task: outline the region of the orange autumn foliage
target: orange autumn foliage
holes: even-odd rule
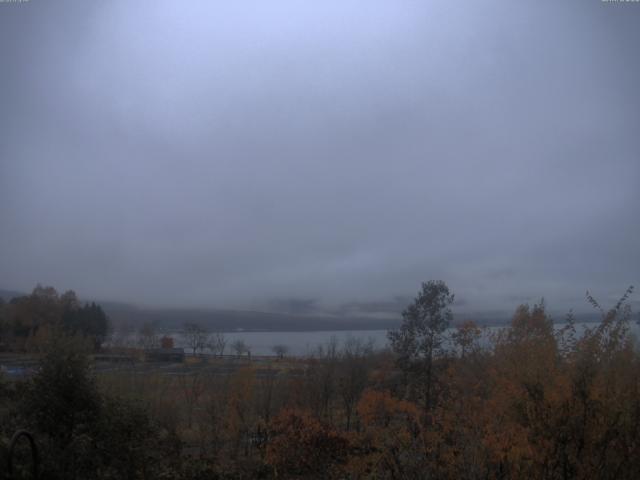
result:
[[[277,478],[325,478],[341,464],[346,460],[348,442],[345,436],[322,422],[307,411],[295,409],[283,409],[271,422],[269,428],[269,442],[266,449],[265,461],[273,468]]]

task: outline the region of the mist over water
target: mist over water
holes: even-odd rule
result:
[[[0,477],[91,480],[298,479],[312,480],[451,479],[638,480],[640,468],[640,297],[640,145],[640,0],[230,0],[0,0]]]
[[[76,290],[82,298],[128,302],[147,307],[212,308],[381,316],[400,298],[412,298],[423,280],[444,278],[456,294],[458,305],[471,311],[513,311],[518,304],[545,298],[554,309],[581,308],[586,288],[605,301],[614,301],[629,284],[638,284],[639,191],[640,65],[636,48],[640,43],[636,6],[580,0],[561,2],[440,2],[326,1],[320,2],[92,1],[0,3],[0,219],[0,288],[29,292],[37,283]]]

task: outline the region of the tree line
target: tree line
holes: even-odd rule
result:
[[[70,290],[60,294],[52,287],[45,287],[39,285],[34,288],[31,294],[12,298],[8,303],[0,299],[0,349],[22,352],[34,352],[43,349],[57,330],[69,336],[78,336],[86,339],[92,344],[94,349],[98,349],[106,339],[110,331],[110,322],[102,308],[94,302],[81,304],[74,291]]]

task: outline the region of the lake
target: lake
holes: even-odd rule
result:
[[[247,331],[225,332],[224,336],[227,342],[225,354],[232,354],[231,344],[238,340],[242,340],[249,348],[252,355],[273,355],[273,345],[285,345],[288,349],[288,355],[299,356],[305,356],[317,351],[318,347],[325,345],[335,338],[340,348],[348,338],[356,338],[365,341],[371,340],[375,349],[382,349],[388,346],[387,330],[353,330],[349,331],[340,330],[336,331],[286,331],[282,332],[270,331]],[[167,334],[173,336],[177,347],[186,347],[186,343],[179,332]],[[597,326],[597,321],[587,323],[575,323],[578,333],[584,328]],[[505,327],[485,327],[483,334],[486,340],[486,335]],[[636,323],[631,322],[631,331],[636,334],[640,333],[640,329]],[[563,328],[565,323],[556,323],[555,329]],[[451,328],[448,333],[453,332]]]

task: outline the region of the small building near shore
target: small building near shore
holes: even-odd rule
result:
[[[183,362],[185,357],[184,348],[155,348],[153,349],[149,349],[145,351],[145,359],[153,361],[178,362]]]

